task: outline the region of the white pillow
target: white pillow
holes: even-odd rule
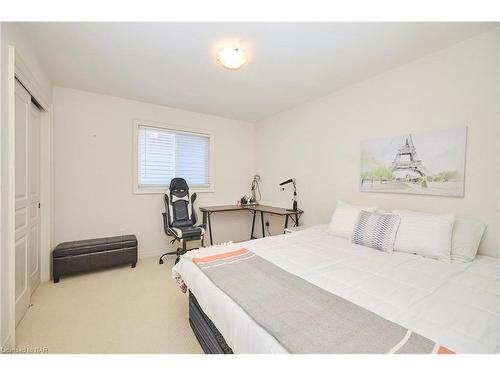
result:
[[[433,214],[402,210],[393,212],[399,215],[401,219],[394,246],[394,251],[407,252],[441,260],[450,260],[452,232],[455,220],[454,214]]]
[[[484,223],[476,220],[457,218],[453,228],[452,238],[451,259],[466,262],[472,261],[475,257],[481,240],[486,227]]]
[[[376,207],[359,206],[351,205],[339,200],[337,203],[336,209],[333,214],[328,228],[326,233],[336,236],[348,239],[351,239],[353,232],[358,220],[359,215],[361,211],[374,212],[376,209]]]

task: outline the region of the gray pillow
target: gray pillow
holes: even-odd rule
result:
[[[353,233],[352,242],[361,245],[388,252],[392,252],[394,248],[395,237],[400,223],[400,217],[396,214],[385,214],[363,211],[361,211],[359,215],[358,220]]]
[[[456,218],[453,229],[452,236],[452,240],[451,259],[466,262],[472,261],[476,256],[486,225],[479,221],[470,219]]]

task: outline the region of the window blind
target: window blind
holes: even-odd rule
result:
[[[139,187],[154,187],[159,188],[168,187],[172,178],[181,177],[185,179],[190,187],[206,188],[210,187],[209,164],[210,136],[196,133],[189,133],[159,128],[144,126],[139,126],[138,137],[138,181]]]

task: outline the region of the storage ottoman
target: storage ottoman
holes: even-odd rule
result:
[[[54,283],[59,282],[60,276],[89,271],[112,266],[125,265],[130,264],[133,269],[137,262],[137,239],[135,235],[120,236],[67,242],[59,244],[52,252],[53,270],[53,279]]]

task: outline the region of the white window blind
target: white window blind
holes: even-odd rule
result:
[[[138,132],[138,182],[139,188],[165,188],[169,186],[171,180],[176,177],[181,177],[185,179],[190,187],[201,188],[210,188],[209,164],[210,136],[202,134],[185,132],[139,125]]]

